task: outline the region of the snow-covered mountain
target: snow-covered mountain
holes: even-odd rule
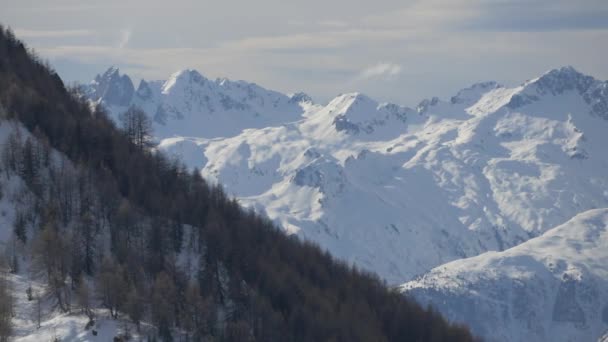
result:
[[[255,84],[242,81],[232,81],[225,79],[209,80],[194,70],[183,70],[175,73],[166,81],[149,81],[142,80],[136,90],[129,76],[120,74],[117,68],[111,67],[85,87],[85,92],[90,99],[103,103],[115,118],[130,106],[136,106],[145,110],[153,120],[156,137],[161,138],[171,137],[176,134],[181,136],[228,137],[239,133],[246,128],[260,128],[275,125],[300,119],[305,107],[312,105],[312,100],[306,94],[300,93],[289,96],[277,92],[264,89]]]
[[[475,257],[459,260],[437,267],[419,279],[409,282],[402,286],[402,290],[418,299],[421,303],[433,305],[451,320],[465,322],[488,341],[595,341],[606,331],[608,324],[608,209],[596,209],[579,214],[565,223],[548,231],[544,234],[503,252],[488,252]]]
[[[504,250],[536,236],[586,210],[608,206],[608,154],[604,150],[608,125],[608,85],[566,67],[554,70],[514,88],[506,88],[494,82],[480,83],[460,91],[447,102],[435,98],[423,101],[414,109],[391,104],[380,104],[362,94],[342,94],[325,105],[316,105],[305,95],[286,96],[242,81],[208,80],[192,69],[175,73],[166,81],[142,82],[128,104],[142,106],[155,121],[155,130],[160,149],[180,155],[189,166],[199,168],[206,178],[220,182],[245,205],[251,206],[275,220],[287,231],[315,241],[338,257],[375,272],[392,284],[402,283],[443,263],[493,250]],[[125,77],[111,69],[91,84],[93,99],[106,104],[114,117],[127,106],[114,100],[123,96],[105,96],[96,89],[127,89]]]
[[[502,254],[484,254],[481,259],[531,251],[523,246],[511,249],[529,240],[530,246],[569,227],[587,226],[587,217],[599,212],[581,213],[598,208],[608,208],[608,93],[608,83],[582,74],[570,67],[552,70],[511,89],[494,82],[479,83],[462,90],[446,101],[435,98],[423,101],[414,109],[392,104],[381,104],[360,93],[342,94],[325,105],[314,104],[305,94],[286,96],[243,81],[209,80],[192,70],[178,72],[165,81],[143,82],[131,96],[128,78],[112,68],[87,87],[92,100],[106,104],[114,117],[131,104],[142,107],[153,119],[158,148],[180,156],[191,168],[198,168],[207,179],[220,183],[243,203],[274,220],[287,232],[314,241],[337,257],[377,273],[390,284],[402,284],[445,263],[482,254],[488,251],[509,251]],[[553,316],[554,294],[580,287],[589,299],[605,298],[598,287],[606,281],[606,274],[589,271],[593,276],[574,278],[577,273],[554,273],[539,266],[531,270],[545,275],[516,278],[495,269],[496,263],[480,261],[478,274],[500,275],[503,288],[522,295],[506,309],[501,305],[490,306],[490,299],[469,315],[470,293],[466,287],[447,294],[432,291],[443,284],[437,268],[430,275],[406,286],[419,288],[417,297],[440,308],[453,318],[463,317],[482,335],[494,328],[507,309],[509,325],[493,336],[498,340],[531,340],[552,336],[568,339],[594,337],[608,328],[602,303],[592,300],[583,306],[584,324],[579,310],[570,311],[570,301]],[[585,241],[566,242],[587,254],[600,249]],[[486,325],[475,324],[476,314],[497,318]],[[524,260],[540,259],[547,250],[518,258]],[[462,283],[477,292],[478,278]],[[528,308],[528,295],[544,298]],[[567,265],[576,262],[567,254],[560,258]],[[485,290],[493,278],[478,283]],[[569,328],[553,329],[556,321]],[[526,327],[531,316],[540,319]],[[519,329],[521,335],[512,335],[510,329]],[[577,270],[593,266],[578,264]]]

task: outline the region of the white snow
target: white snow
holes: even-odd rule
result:
[[[49,306],[47,301],[43,301],[41,324],[38,328],[37,315],[37,300],[28,301],[26,290],[31,285],[33,293],[42,294],[46,291],[42,284],[23,275],[7,275],[13,293],[15,315],[13,319],[13,335],[11,341],[20,342],[57,341],[112,341],[114,337],[128,331],[133,341],[143,341],[144,337],[138,334],[133,324],[123,319],[116,320],[109,317],[107,310],[101,309],[95,310],[96,314],[95,324],[88,329],[84,329],[89,321],[87,316],[77,310],[72,313],[61,313]],[[98,334],[93,336],[93,329]],[[145,326],[144,330],[151,327]]]
[[[488,341],[596,341],[608,327],[608,209],[596,209],[579,214],[567,222],[545,233],[522,244],[502,252],[488,252],[472,258],[457,260],[434,269],[422,277],[401,286],[401,290],[415,298],[424,305],[431,304],[452,320],[467,323],[478,334]]]
[[[160,149],[179,156],[192,168],[197,167],[207,179],[220,183],[243,204],[254,208],[279,223],[286,231],[313,240],[340,258],[377,273],[391,284],[399,284],[448,261],[477,255],[488,250],[504,250],[536,236],[585,210],[608,207],[608,154],[604,150],[608,121],[594,114],[588,96],[576,87],[589,84],[589,77],[563,67],[515,88],[505,88],[493,82],[479,83],[461,91],[449,101],[435,99],[423,101],[416,110],[391,104],[381,104],[360,93],[342,94],[322,107],[296,96],[289,97],[242,81],[209,80],[194,70],[179,71],[164,82],[146,83],[151,95],[147,99],[135,94],[131,103],[141,106],[155,119],[155,131]],[[115,118],[121,109],[109,105]],[[594,89],[604,83],[592,80]]]
[[[554,70],[510,89],[493,82],[483,82],[462,90],[447,102],[436,98],[423,101],[414,109],[391,104],[381,104],[360,93],[341,94],[325,105],[314,104],[304,95],[285,96],[242,81],[208,80],[192,69],[175,73],[169,80],[143,84],[129,103],[143,107],[154,120],[158,149],[180,156],[189,167],[198,167],[205,178],[220,183],[241,202],[275,221],[288,233],[312,240],[341,259],[377,273],[390,284],[401,284],[450,261],[477,256],[488,251],[519,251],[503,273],[490,262],[479,262],[471,274],[483,275],[484,282],[466,278],[467,272],[450,271],[448,281],[437,284],[440,272],[435,269],[419,285],[422,300],[436,304],[445,298],[447,305],[437,305],[447,315],[472,324],[476,332],[489,333],[497,340],[549,340],[553,337],[569,340],[597,339],[608,327],[608,309],[601,313],[606,299],[598,286],[607,278],[599,271],[588,271],[604,253],[575,233],[554,238],[548,230],[569,222],[556,231],[575,230],[589,225],[588,216],[600,215],[592,209],[608,208],[608,90],[608,85],[567,67]],[[553,317],[556,291],[570,291],[575,286],[583,315],[568,303]],[[560,247],[539,249],[511,249],[529,240],[532,247],[557,239]],[[462,264],[473,268],[471,260],[503,259],[508,253],[489,252],[478,259],[465,259]],[[580,250],[581,255],[559,255],[562,249]],[[114,118],[125,108],[108,104]],[[432,289],[452,284],[446,295]],[[550,259],[562,269],[558,272],[543,261]],[[501,298],[502,291],[512,291],[510,298]],[[488,317],[487,322],[476,323],[476,317]],[[94,99],[105,104],[104,97]]]
[[[99,82],[90,84],[88,93],[91,98],[106,105],[114,119],[118,119],[118,115],[133,104],[145,110],[153,120],[156,138],[161,139],[176,136],[188,136],[212,138],[233,136],[248,128],[260,128],[300,119],[305,108],[312,105],[310,99],[303,94],[289,96],[262,88],[255,84],[242,81],[232,81],[224,79],[209,80],[196,71],[189,69],[176,72],[166,81],[141,82],[137,90],[125,104],[119,96],[106,97],[111,90],[124,88],[123,79],[114,75],[115,69],[111,69],[98,78]],[[99,91],[97,85],[101,84],[111,84],[105,92]]]
[[[31,270],[31,261],[26,257],[22,247],[18,247],[19,273],[14,275],[0,269],[0,276],[8,281],[10,292],[14,302],[13,332],[10,341],[21,342],[53,341],[56,339],[60,341],[111,341],[116,336],[123,333],[128,329],[133,341],[140,341],[144,338],[138,334],[133,324],[122,318],[117,320],[111,319],[107,310],[103,309],[95,309],[96,323],[90,330],[84,329],[90,319],[76,308],[70,313],[62,313],[55,307],[53,298],[49,298],[42,279]],[[17,208],[24,205],[23,201],[29,196],[33,196],[21,178],[13,173],[8,179],[3,169],[0,173],[0,251],[3,257],[8,257],[14,245],[13,226]],[[23,126],[15,122],[0,119],[0,150],[2,150],[10,134],[16,132],[22,141],[29,137],[34,138]],[[25,289],[31,286],[33,296],[41,296],[41,324],[38,328],[38,303],[35,299],[29,300]],[[58,164],[62,162],[69,163],[65,157],[55,150],[51,150],[51,161]],[[149,324],[143,324],[142,332],[154,329]],[[92,335],[93,329],[97,332],[97,336]],[[31,229],[27,235],[31,238]]]

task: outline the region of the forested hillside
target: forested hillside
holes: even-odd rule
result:
[[[236,201],[227,197],[220,187],[207,184],[197,170],[189,171],[180,163],[148,149],[145,137],[145,119],[137,118],[137,111],[125,116],[125,129],[118,129],[101,108],[90,109],[88,102],[67,89],[54,71],[31,52],[6,29],[0,31],[0,111],[3,125],[22,125],[28,132],[13,131],[2,148],[0,168],[3,177],[19,179],[27,190],[15,204],[14,226],[0,226],[12,236],[10,271],[20,273],[20,263],[27,264],[46,285],[47,297],[55,303],[58,311],[82,312],[93,317],[96,305],[102,305],[114,318],[127,318],[138,328],[140,322],[149,322],[156,327],[150,333],[161,340],[224,341],[468,341],[473,339],[465,328],[451,325],[435,312],[424,309],[388,288],[373,275],[366,274],[337,261],[314,245],[286,236],[267,220],[242,209]]]

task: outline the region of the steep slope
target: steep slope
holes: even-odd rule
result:
[[[98,303],[113,321],[126,318],[135,326],[148,321],[153,324],[150,339],[165,340],[268,341],[369,341],[438,340],[469,341],[473,339],[464,328],[448,324],[437,313],[427,310],[389,289],[378,279],[337,261],[314,245],[286,236],[275,225],[252,212],[244,210],[218,187],[209,185],[199,174],[190,172],[178,162],[169,161],[164,155],[136,144],[128,133],[118,130],[103,111],[66,90],[60,79],[8,31],[0,29],[0,114],[6,119],[20,122],[37,140],[6,144],[1,155],[3,177],[21,176],[32,195],[14,204],[27,203],[23,218],[13,222],[13,239],[24,248],[13,249],[14,261],[20,257],[31,258],[44,282],[48,297],[65,316],[76,300],[79,310],[92,316]],[[54,148],[70,161],[56,164],[49,153]],[[0,305],[3,319],[10,318],[10,306]],[[87,296],[89,283],[94,281],[95,301]],[[68,329],[69,336],[77,339],[86,338]],[[2,304],[7,304],[6,296],[1,296]]]
[[[56,312],[47,300],[42,303],[41,314],[41,323],[39,328],[37,320],[38,304],[37,300],[28,300],[26,293],[29,287],[36,294],[45,294],[45,285],[26,275],[16,275],[10,274],[8,276],[14,300],[13,332],[11,341],[18,342],[59,341],[90,341],[94,340],[105,341],[111,341],[116,337],[123,336],[127,331],[131,341],[145,341],[146,337],[137,332],[135,327],[132,323],[125,319],[116,320],[106,315],[105,309],[95,310],[96,322],[87,329],[85,328],[90,321],[85,314],[66,313]],[[153,327],[144,324],[144,330],[151,331]]]
[[[206,178],[222,184],[228,192],[239,197],[240,201],[279,223],[285,230],[316,242],[336,256],[378,274],[392,284],[398,284],[448,261],[512,247],[566,221],[581,211],[608,206],[608,154],[604,153],[608,93],[607,84],[566,67],[554,70],[514,88],[506,88],[494,82],[479,83],[460,91],[447,102],[436,98],[420,102],[416,110],[391,104],[379,104],[365,95],[356,93],[340,95],[325,105],[303,105],[302,118],[297,121],[276,119],[282,123],[262,128],[253,124],[239,134],[224,138],[191,128],[181,134],[179,124],[174,125],[175,136],[164,139],[161,129],[158,148],[183,157],[189,167],[199,169]],[[222,122],[209,122],[208,131],[226,132]],[[197,115],[209,115],[205,110]]]
[[[550,230],[542,235],[503,252],[490,252],[471,258],[456,261],[437,267],[422,277],[403,285],[401,290],[425,305],[433,305],[452,320],[466,322],[476,333],[490,341],[596,341],[608,327],[608,209],[596,209],[579,214],[564,224]]]
[[[125,327],[131,328],[131,334],[135,341],[145,340],[140,334],[136,334],[134,327],[125,319],[115,320],[106,317],[104,309],[96,310],[96,324],[92,324],[89,329],[84,329],[90,319],[84,314],[63,313],[56,310],[54,298],[50,295],[44,278],[32,264],[32,259],[23,249],[34,246],[22,244],[18,236],[16,226],[19,219],[28,216],[27,222],[39,218],[40,212],[34,213],[32,207],[40,204],[34,189],[25,179],[27,166],[19,160],[23,152],[21,148],[31,144],[36,153],[46,153],[50,163],[63,166],[62,171],[73,170],[68,160],[54,149],[48,149],[42,152],[42,143],[17,122],[5,120],[3,111],[0,118],[0,167],[1,171],[0,176],[0,252],[0,284],[7,283],[14,304],[11,310],[12,332],[10,341],[50,341],[55,340],[86,341],[93,337],[92,330],[96,331],[97,339],[110,340],[124,332]],[[34,224],[24,223],[23,235],[31,240],[37,238],[38,228]],[[40,167],[38,175],[40,180],[48,176]],[[3,311],[8,306],[3,296],[0,300]],[[11,169],[19,164],[19,173]],[[28,298],[28,291],[31,291],[32,298]]]

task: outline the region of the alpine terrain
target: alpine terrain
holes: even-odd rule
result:
[[[56,72],[18,39],[10,29],[0,28],[0,341],[203,341],[207,342],[280,341],[474,341],[472,334],[463,326],[447,322],[437,311],[425,308],[386,285],[379,277],[344,263],[312,243],[286,235],[273,222],[251,210],[244,209],[220,187],[163,152],[163,148],[151,149],[150,118],[134,107],[111,118],[102,106],[92,106],[79,89],[66,87]],[[241,132],[243,128],[270,126],[299,119],[303,107],[313,105],[302,95],[289,97],[245,83],[224,81],[209,82],[192,70],[176,74],[161,86],[153,82],[134,93],[130,79],[112,70],[92,84],[89,95],[100,94],[112,109],[129,106],[134,101],[153,109],[157,139],[169,138],[179,123],[186,134],[210,134],[206,144],[223,141],[220,137]]]
[[[605,219],[600,208],[608,208],[608,135],[608,83],[583,74],[569,66],[551,70],[516,87],[506,87],[494,82],[480,82],[462,90],[449,99],[428,98],[414,108],[376,101],[360,93],[341,94],[326,104],[317,104],[304,94],[284,95],[244,81],[210,80],[193,70],[184,70],[171,75],[167,81],[141,81],[136,90],[130,78],[112,67],[80,90],[94,103],[105,105],[113,119],[120,123],[120,114],[132,106],[142,108],[153,122],[155,148],[177,156],[206,179],[222,185],[228,193],[237,196],[239,202],[276,222],[285,232],[313,241],[340,259],[376,273],[393,286],[408,282],[400,288],[424,303],[438,308],[451,319],[471,325],[474,332],[491,340],[507,341],[596,339],[608,329],[605,267],[604,242]]]
[[[466,321],[477,334],[485,336],[487,341],[594,341],[607,330],[608,320],[608,209],[596,209],[579,214],[564,224],[552,229],[540,236],[502,252],[488,252],[475,257],[455,261],[438,267],[421,277],[403,285],[402,290],[422,303],[433,305],[453,321]]]

